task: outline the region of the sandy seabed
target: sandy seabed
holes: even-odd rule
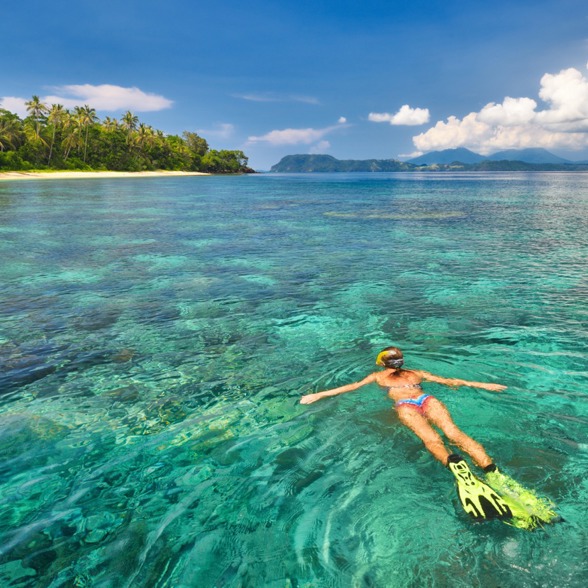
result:
[[[189,176],[211,175],[207,173],[199,172],[165,171],[123,172],[113,171],[70,171],[48,172],[38,172],[12,171],[10,172],[0,172],[0,180],[22,180],[69,179],[85,179],[108,178],[127,178],[150,177]]]

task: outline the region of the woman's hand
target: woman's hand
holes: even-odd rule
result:
[[[310,404],[324,397],[330,397],[355,390],[368,384],[376,381],[377,372],[371,374],[362,380],[358,382],[327,390],[317,393],[313,393],[302,396],[300,400],[300,404]]]
[[[311,393],[313,394],[308,394],[301,397],[300,402],[302,404],[310,404],[315,402],[323,397],[320,393]]]
[[[485,384],[483,388],[487,390],[496,392],[500,392],[506,389],[508,387],[503,385],[497,384],[487,383],[489,384]]]

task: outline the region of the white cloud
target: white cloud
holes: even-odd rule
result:
[[[212,129],[198,129],[197,132],[200,135],[206,137],[213,137],[217,138],[224,139],[230,138],[233,134],[235,128],[233,124],[227,123],[223,123]]]
[[[27,100],[21,98],[15,97],[2,97],[0,100],[0,108],[4,109],[16,114],[22,118],[27,116],[27,112],[26,105]]]
[[[68,108],[85,105],[86,104],[99,111],[120,111],[129,110],[137,112],[157,111],[170,108],[174,102],[162,96],[145,92],[135,87],[124,87],[108,84],[98,85],[84,84],[82,85],[69,85],[52,88],[55,94],[41,97],[41,101],[49,106],[53,104],[60,104]],[[0,106],[17,114],[22,117],[27,115],[25,103],[30,99],[14,97],[0,97]]]
[[[368,118],[369,121],[374,122],[380,123],[381,122],[390,122],[392,119],[394,115],[392,115],[388,113],[369,113]]]
[[[338,123],[340,124],[344,124],[347,123],[347,118],[343,116],[342,116],[338,119]]]
[[[424,154],[420,151],[415,151],[411,153],[398,154],[398,158],[403,159],[410,159],[418,157]]]
[[[502,104],[488,103],[479,114],[478,119],[482,122],[492,125],[514,126],[531,122],[535,116],[535,111],[537,104],[534,99],[526,98],[516,98],[506,97]]]
[[[588,131],[588,79],[582,75],[580,71],[570,68],[554,75],[546,73],[541,80],[540,98],[551,105],[550,109],[538,113],[538,119],[541,124],[548,125],[552,128],[563,131]]]
[[[318,129],[309,128],[305,129],[293,129],[273,130],[261,136],[251,136],[247,139],[252,143],[261,142],[267,142],[273,145],[283,145],[310,144],[321,139],[326,133],[326,129]]]
[[[547,106],[541,110],[536,100],[524,97],[518,98],[506,97],[501,104],[489,103],[479,112],[473,112],[460,119],[452,115],[445,121],[438,121],[435,126],[412,138],[417,149],[424,152],[449,148],[466,147],[482,154],[487,154],[504,149],[534,147],[543,147],[549,149],[560,149],[579,150],[588,146],[588,79],[574,67],[552,74],[546,74],[541,78],[539,97]]]
[[[258,93],[236,94],[233,95],[234,97],[249,101],[258,102],[297,102],[316,105],[320,104],[320,101],[316,98],[311,96],[299,95],[278,94],[269,92],[270,93]]]
[[[291,145],[304,144],[308,145],[322,140],[324,136],[344,126],[340,124],[320,129],[309,128],[303,129],[294,129],[290,128],[281,130],[273,130],[261,136],[250,136],[247,143],[255,143],[266,142],[274,146],[285,145]]]
[[[100,111],[117,111],[130,110],[136,112],[157,111],[170,108],[174,102],[162,96],[145,92],[135,87],[124,87],[108,84],[98,85],[84,84],[82,85],[68,85],[54,88],[56,94],[44,97],[42,101],[48,104],[61,104],[68,108],[85,104]]]
[[[310,153],[315,154],[319,154],[323,153],[328,150],[331,146],[330,142],[326,140],[322,140],[310,149]]]
[[[370,113],[367,119],[373,122],[388,122],[392,125],[414,126],[428,123],[430,118],[430,114],[428,109],[417,108],[413,108],[408,105],[403,105],[396,114],[384,113]]]

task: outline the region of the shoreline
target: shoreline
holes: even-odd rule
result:
[[[199,172],[167,171],[150,171],[134,172],[112,171],[41,171],[37,172],[31,171],[14,171],[4,172],[0,171],[0,181],[5,180],[14,180],[19,181],[23,180],[70,179],[132,178],[159,177],[209,176],[211,173]]]

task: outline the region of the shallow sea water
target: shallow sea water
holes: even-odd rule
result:
[[[512,587],[583,587],[588,585],[588,477],[587,313],[588,175],[576,174],[329,174],[27,182],[0,182],[0,585],[47,587]],[[408,365],[446,376],[507,384],[506,393],[427,385],[450,409],[457,423],[483,444],[507,473],[554,501],[565,522],[530,533],[496,522],[474,524],[460,511],[451,475],[428,455],[414,436],[400,425],[388,399],[376,386],[304,407],[297,402],[302,394],[348,383],[372,372],[376,352],[392,343],[404,349]]]

